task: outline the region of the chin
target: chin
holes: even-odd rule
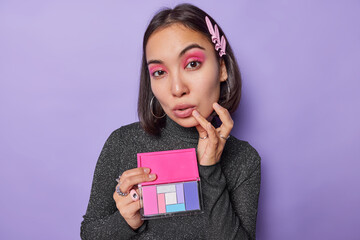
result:
[[[194,127],[198,125],[199,124],[194,117],[190,116],[192,117],[184,118],[177,118],[171,117],[171,119],[181,126],[187,128]]]

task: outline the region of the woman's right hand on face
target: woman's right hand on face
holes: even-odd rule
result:
[[[153,181],[157,178],[155,174],[150,174],[150,168],[135,168],[126,171],[122,174],[119,180],[119,184],[117,185],[122,193],[128,193],[128,196],[121,196],[115,191],[113,195],[117,207],[120,213],[132,229],[136,230],[143,224],[143,220],[141,220],[140,209],[141,208],[139,198],[139,193],[137,190],[137,197],[131,196],[130,192],[134,187],[137,188],[137,184],[144,182]]]

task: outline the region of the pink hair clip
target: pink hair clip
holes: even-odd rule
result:
[[[225,48],[226,50],[226,41],[224,35],[220,37],[218,27],[215,23],[214,27],[213,27],[211,22],[207,15],[205,18],[205,19],[209,32],[210,32],[212,41],[215,45],[215,50],[218,51],[219,49],[219,56],[221,57],[224,55],[226,55]]]

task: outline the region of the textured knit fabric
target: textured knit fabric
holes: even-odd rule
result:
[[[135,123],[119,128],[112,133],[105,144],[96,165],[88,207],[81,226],[81,238],[89,240],[100,239],[108,240],[115,239],[255,239],[256,220],[260,183],[260,157],[254,148],[248,143],[231,136],[227,141],[219,163],[211,166],[199,166],[204,209],[203,213],[187,216],[176,216],[145,221],[143,225],[135,231],[131,229],[119,212],[113,199],[113,193],[117,183],[115,179],[125,171],[137,167],[137,153],[192,148],[196,148],[199,140],[198,134],[195,128],[183,128],[168,118],[166,126],[162,131],[160,137],[151,136],[142,129],[139,123]]]

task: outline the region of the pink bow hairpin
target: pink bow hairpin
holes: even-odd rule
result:
[[[217,52],[220,48],[219,54],[221,58],[224,55],[226,55],[225,48],[226,50],[226,41],[224,35],[220,38],[218,26],[215,23],[214,27],[213,27],[211,22],[207,15],[205,18],[205,19],[209,32],[210,32],[212,41],[215,45],[215,49]]]

